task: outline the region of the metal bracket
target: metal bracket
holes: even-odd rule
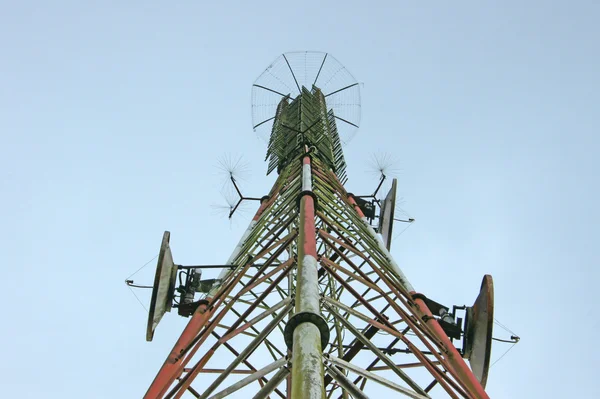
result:
[[[245,200],[254,201],[262,201],[266,197],[268,198],[268,196],[264,196],[262,198],[252,197],[244,197],[241,192],[241,191],[237,185],[234,177],[230,175],[230,179],[239,197],[239,199],[235,206],[231,209],[228,217],[231,219],[234,213],[242,202]]]
[[[436,319],[448,337],[455,339],[460,339],[463,332],[461,326],[454,321],[454,313],[449,313],[449,308],[419,293],[415,293],[412,297],[415,299],[422,299],[434,316],[439,316],[439,320],[435,317],[423,316],[423,321],[426,322],[431,319]]]
[[[314,324],[319,329],[321,338],[321,349],[324,350],[330,339],[330,332],[326,321],[323,316],[312,312],[300,312],[293,315],[286,324],[284,331],[284,339],[288,349],[292,350],[293,344],[293,333],[296,327],[301,324],[307,322]]]
[[[301,200],[305,195],[308,195],[312,197],[313,199],[315,210],[319,209],[318,208],[318,199],[314,192],[310,190],[304,190],[306,191],[302,191],[298,194],[296,202],[299,209]]]

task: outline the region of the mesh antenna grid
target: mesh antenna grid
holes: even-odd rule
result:
[[[286,96],[293,99],[300,95],[303,87],[310,91],[314,86],[320,89],[326,98],[328,106],[333,113],[336,121],[338,133],[342,144],[347,144],[354,136],[360,124],[361,115],[360,94],[359,84],[349,71],[328,52],[291,52],[283,54],[273,61],[254,83],[252,87],[252,126],[257,135],[266,141],[270,135],[278,104]]]

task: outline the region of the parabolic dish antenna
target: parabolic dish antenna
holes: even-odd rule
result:
[[[154,332],[164,314],[172,308],[176,279],[178,269],[174,262],[169,244],[170,238],[170,232],[165,231],[163,237],[158,258],[156,272],[152,292],[146,334],[146,341],[152,341]]]
[[[492,340],[494,300],[493,280],[491,275],[485,275],[482,282],[479,294],[472,307],[467,307],[465,324],[464,345],[464,357],[468,359],[474,375],[485,389],[490,365]]]
[[[392,182],[392,185],[382,204],[380,213],[378,230],[382,237],[385,245],[389,252],[391,246],[393,225],[394,221],[395,207],[396,202],[397,180],[395,177]]]
[[[349,71],[330,54],[322,52],[291,52],[280,55],[259,77],[252,86],[252,126],[259,136],[265,140],[269,138],[278,105],[282,99],[288,98],[292,100],[300,94],[303,87],[310,91],[314,86],[320,89],[324,95],[329,109],[333,110],[336,120],[337,129],[342,143],[347,144],[354,136],[360,124],[361,115],[360,94],[359,84]]]

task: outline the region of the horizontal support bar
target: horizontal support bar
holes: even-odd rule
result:
[[[359,367],[334,356],[330,356],[328,359],[331,363],[337,366],[353,372],[363,377],[378,383],[386,387],[401,393],[414,399],[426,399],[430,397],[426,393],[425,395],[412,391],[393,382],[379,375]]]
[[[211,269],[224,268],[233,269],[237,267],[239,265],[199,265],[187,266],[177,265],[178,270],[199,269]],[[259,264],[253,264],[249,266],[251,267],[262,267],[266,264],[263,263]],[[266,267],[275,267],[280,266],[280,264],[271,264]]]

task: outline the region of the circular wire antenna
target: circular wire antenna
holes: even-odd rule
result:
[[[360,124],[361,115],[360,94],[359,84],[349,71],[332,56],[326,52],[292,52],[283,54],[270,64],[254,83],[252,87],[252,122],[254,131],[263,139],[267,140],[270,135],[278,104],[283,99],[288,97],[292,100],[300,94],[303,87],[310,91],[314,86],[320,89],[325,96],[328,108],[332,110],[335,116],[338,133],[343,144],[347,144],[354,136]]]

